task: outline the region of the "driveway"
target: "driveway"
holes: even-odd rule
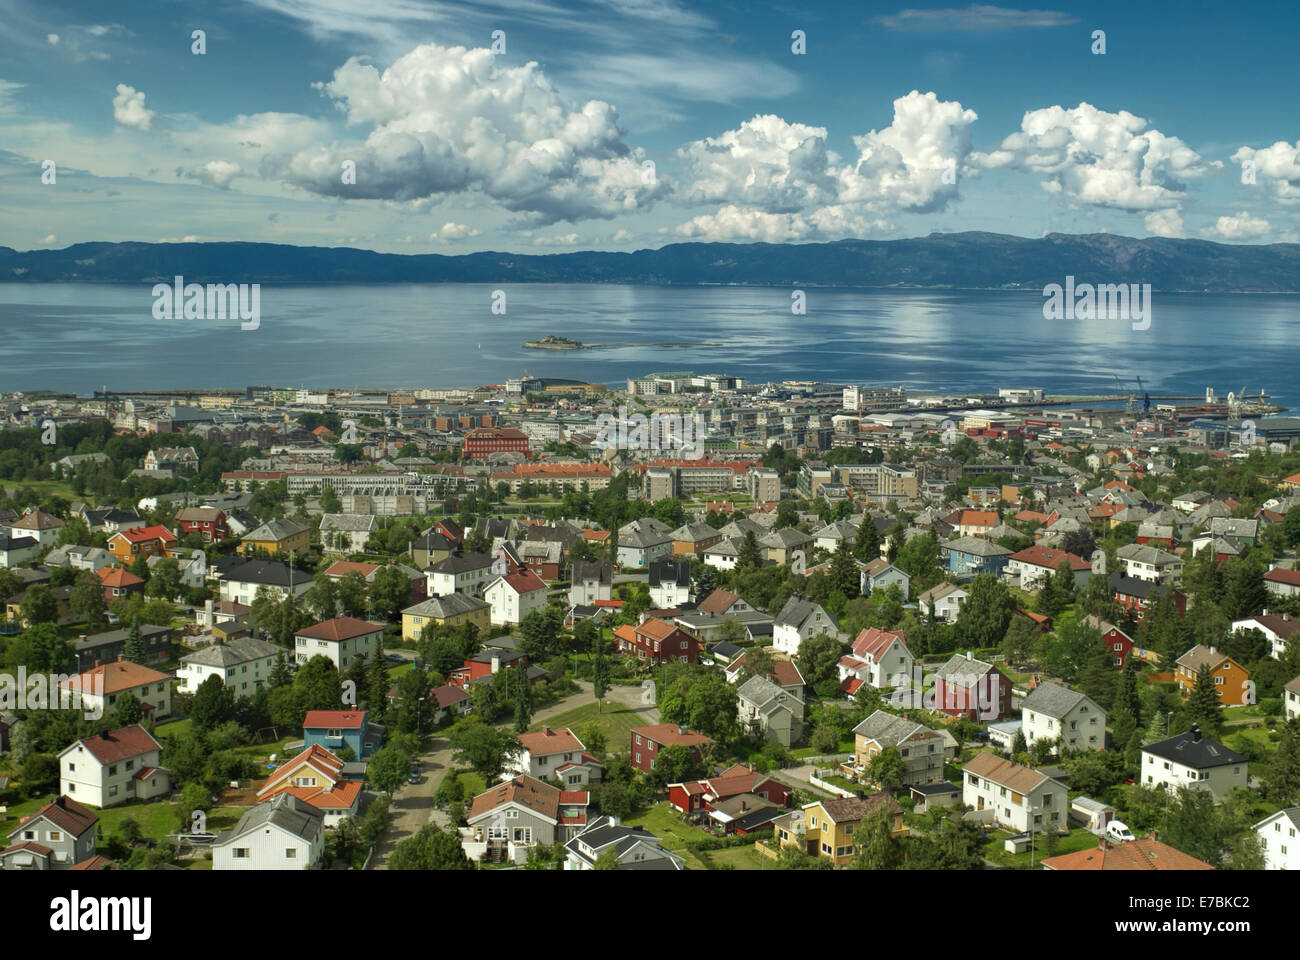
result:
[[[405,785],[396,792],[390,805],[392,820],[388,835],[372,861],[370,869],[387,869],[387,860],[398,842],[415,834],[427,823],[441,829],[451,825],[446,813],[436,808],[432,800],[451,766],[453,751],[446,737],[434,736],[429,750],[417,758],[421,777],[418,783]],[[644,724],[659,723],[658,707],[642,703],[643,690],[639,687],[615,685],[607,689],[606,701],[621,705],[638,713]],[[536,711],[532,719],[534,724],[543,722],[591,702],[594,695],[593,685],[589,681],[576,680],[580,692]],[[506,727],[508,722],[497,726]]]

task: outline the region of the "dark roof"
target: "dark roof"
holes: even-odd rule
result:
[[[650,563],[649,576],[649,582],[651,586],[666,582],[675,582],[677,586],[690,587],[690,571],[691,565],[689,561],[658,561]]]
[[[253,583],[288,588],[291,580],[291,571],[288,565],[279,561],[231,556],[214,562],[212,566],[224,580]],[[292,571],[292,579],[295,584],[310,583],[312,575],[305,571]]]
[[[1173,585],[1168,582],[1158,583],[1125,576],[1117,573],[1110,573],[1109,578],[1112,591],[1118,594],[1133,596],[1143,601],[1149,596],[1159,596],[1173,589]]]
[[[1142,750],[1158,757],[1176,762],[1195,769],[1204,769],[1248,762],[1245,757],[1218,743],[1202,736],[1197,726],[1193,725],[1192,729],[1164,740],[1145,745]]]

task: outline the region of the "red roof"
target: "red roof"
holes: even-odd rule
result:
[[[546,589],[546,583],[534,572],[530,569],[526,569],[504,577],[505,582],[517,593],[521,594],[530,593]]]
[[[353,807],[363,788],[361,781],[343,781],[330,785],[327,790],[325,785],[310,787],[285,785],[278,787],[264,797],[259,794],[259,802],[265,802],[276,796],[287,793],[312,806],[324,810],[347,810]]]
[[[124,537],[129,543],[140,543],[156,539],[160,539],[166,542],[175,542],[177,538],[166,528],[160,525],[152,525],[119,531],[114,535]]]
[[[161,748],[159,743],[142,727],[137,724],[120,729],[81,739],[78,743],[94,756],[101,764],[115,763],[129,758],[133,758]]]
[[[340,642],[373,633],[381,632],[385,625],[348,617],[339,617],[320,622],[297,632],[294,636]]]
[[[276,769],[257,792],[260,801],[268,791],[284,785],[282,782],[305,767],[309,767],[331,783],[340,780],[343,761],[330,751],[318,745],[313,745],[299,753]]]
[[[583,745],[570,728],[556,729],[546,727],[541,731],[519,734],[517,738],[525,751],[534,756],[548,755],[557,753],[576,752],[580,753],[583,749]]]
[[[1043,859],[1044,867],[1057,870],[1213,870],[1212,865],[1182,852],[1151,837],[1111,845],[1102,840],[1098,847]]]
[[[854,695],[861,686],[863,682],[860,678],[853,676],[848,676],[841,684],[841,689],[850,696]]]
[[[343,576],[354,571],[366,579],[379,568],[381,564],[345,561],[337,561],[324,571],[327,576]]]
[[[896,631],[886,631],[874,628],[864,629],[853,642],[852,647],[854,655],[860,658],[870,656],[877,661],[891,647],[895,640],[903,643],[904,639],[902,632]]]
[[[9,833],[10,837],[37,818],[44,817],[56,826],[75,837],[81,836],[85,831],[93,828],[98,820],[98,814],[68,797],[61,795],[53,801],[43,806],[30,816],[22,820],[19,827]]]
[[[365,717],[365,711],[340,711],[312,710],[307,713],[303,723],[303,728],[317,728],[360,729]]]
[[[143,579],[120,567],[103,567],[96,572],[103,586],[110,587],[126,588],[146,583]]]
[[[1264,577],[1264,580],[1282,583],[1294,586],[1300,586],[1300,571],[1295,571],[1279,568],[1275,568],[1267,573]]]
[[[433,689],[432,693],[440,708],[445,708],[464,701],[470,699],[470,694],[462,688],[451,685],[444,685]]]
[[[1063,560],[1068,560],[1072,571],[1091,570],[1091,564],[1074,554],[1041,546],[1035,545],[1024,549],[1012,555],[1009,560],[1021,562],[1055,570]]]
[[[100,694],[110,695],[156,683],[166,683],[172,680],[172,676],[126,660],[121,660],[97,666],[59,684],[61,688],[80,691],[83,696]]]
[[[672,723],[662,723],[654,725],[632,728],[631,733],[665,746],[678,744],[688,746],[697,746],[712,742],[711,738],[704,735]]]

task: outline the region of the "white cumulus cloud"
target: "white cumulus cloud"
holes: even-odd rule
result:
[[[239,164],[223,160],[213,160],[185,171],[183,176],[223,189],[227,189],[234,178],[242,172]]]
[[[1206,233],[1228,240],[1244,240],[1257,238],[1268,234],[1272,227],[1267,220],[1250,215],[1247,211],[1241,211],[1235,215],[1229,216],[1220,216],[1213,226]]]
[[[452,242],[479,235],[480,231],[464,224],[448,221],[440,229],[432,233],[429,239],[434,242]]]
[[[1083,102],[1071,110],[1057,105],[1025,113],[1019,132],[1009,135],[990,154],[973,154],[971,163],[988,168],[1008,167],[1046,176],[1043,186],[1070,199],[1097,206],[1133,211],[1164,209],[1177,206],[1185,194],[1187,180],[1203,177],[1223,163],[1206,160],[1179,139],[1149,128],[1146,120],[1125,111],[1110,113]]]
[[[1176,210],[1169,209],[1156,211],[1147,214],[1144,219],[1145,227],[1153,236],[1171,238],[1179,238],[1184,236],[1184,223],[1182,218]]]
[[[128,85],[118,84],[116,88],[116,95],[112,100],[115,120],[119,124],[148,132],[156,115],[155,111],[149,110],[145,105],[145,94]]]
[[[1230,159],[1243,166],[1248,162],[1254,165],[1255,181],[1257,184],[1261,178],[1272,185],[1277,199],[1285,203],[1300,201],[1300,140],[1293,145],[1284,141],[1278,141],[1268,148],[1257,150],[1244,146],[1237,150]]]
[[[278,172],[289,182],[325,196],[405,201],[478,190],[510,211],[525,213],[540,224],[615,216],[643,209],[670,190],[663,178],[648,177],[642,167],[643,151],[628,146],[612,105],[595,99],[580,106],[565,103],[535,61],[515,67],[500,67],[489,50],[424,44],[402,56],[383,72],[354,58],[335,71],[333,80],[319,86],[344,112],[349,126],[368,129],[361,145],[330,144],[301,150],[284,160]],[[338,172],[343,159],[356,161],[356,184],[344,184]]]

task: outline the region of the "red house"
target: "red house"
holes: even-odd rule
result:
[[[971,720],[994,721],[1008,717],[1011,711],[1012,681],[992,664],[974,658],[968,654],[955,654],[936,671],[935,709],[951,716],[964,716]]]
[[[464,438],[462,454],[467,459],[486,459],[490,454],[500,452],[518,452],[526,457],[530,455],[529,440],[527,434],[515,428],[501,428],[483,427],[468,431]]]
[[[1120,607],[1138,621],[1143,619],[1147,610],[1153,607],[1163,593],[1169,592],[1180,617],[1186,616],[1187,596],[1167,583],[1162,584],[1125,576],[1116,573],[1109,575],[1110,584]]]
[[[178,531],[181,538],[193,533],[199,534],[206,543],[222,542],[230,536],[225,513],[218,508],[206,506],[184,508],[174,516],[178,526]]]
[[[652,770],[655,759],[663,748],[674,745],[682,745],[689,748],[697,762],[703,762],[703,748],[714,741],[708,737],[677,724],[663,723],[655,725],[633,728],[630,732],[630,759],[633,766],[647,773]]]
[[[448,675],[448,683],[467,689],[473,682],[493,675],[505,669],[520,668],[528,671],[530,686],[536,683],[546,672],[538,668],[529,668],[527,655],[521,651],[489,648],[464,661],[462,666],[451,671]]]
[[[116,599],[127,597],[133,594],[143,594],[145,586],[145,580],[120,567],[105,567],[97,571],[97,575],[101,581],[103,588],[103,597],[105,605],[110,605]]]
[[[666,621],[651,617],[638,626],[622,625],[614,631],[617,649],[653,666],[662,663],[677,660],[688,662],[696,662],[699,650],[698,640],[683,630]]]
[[[736,764],[712,778],[668,785],[669,803],[684,814],[706,813],[714,809],[715,804],[743,794],[752,794],[764,797],[782,807],[788,806],[792,792],[792,788],[755,771],[741,764]]]
[[[464,534],[463,528],[456,522],[447,517],[432,524],[431,531],[443,535],[458,545],[463,544]]]

